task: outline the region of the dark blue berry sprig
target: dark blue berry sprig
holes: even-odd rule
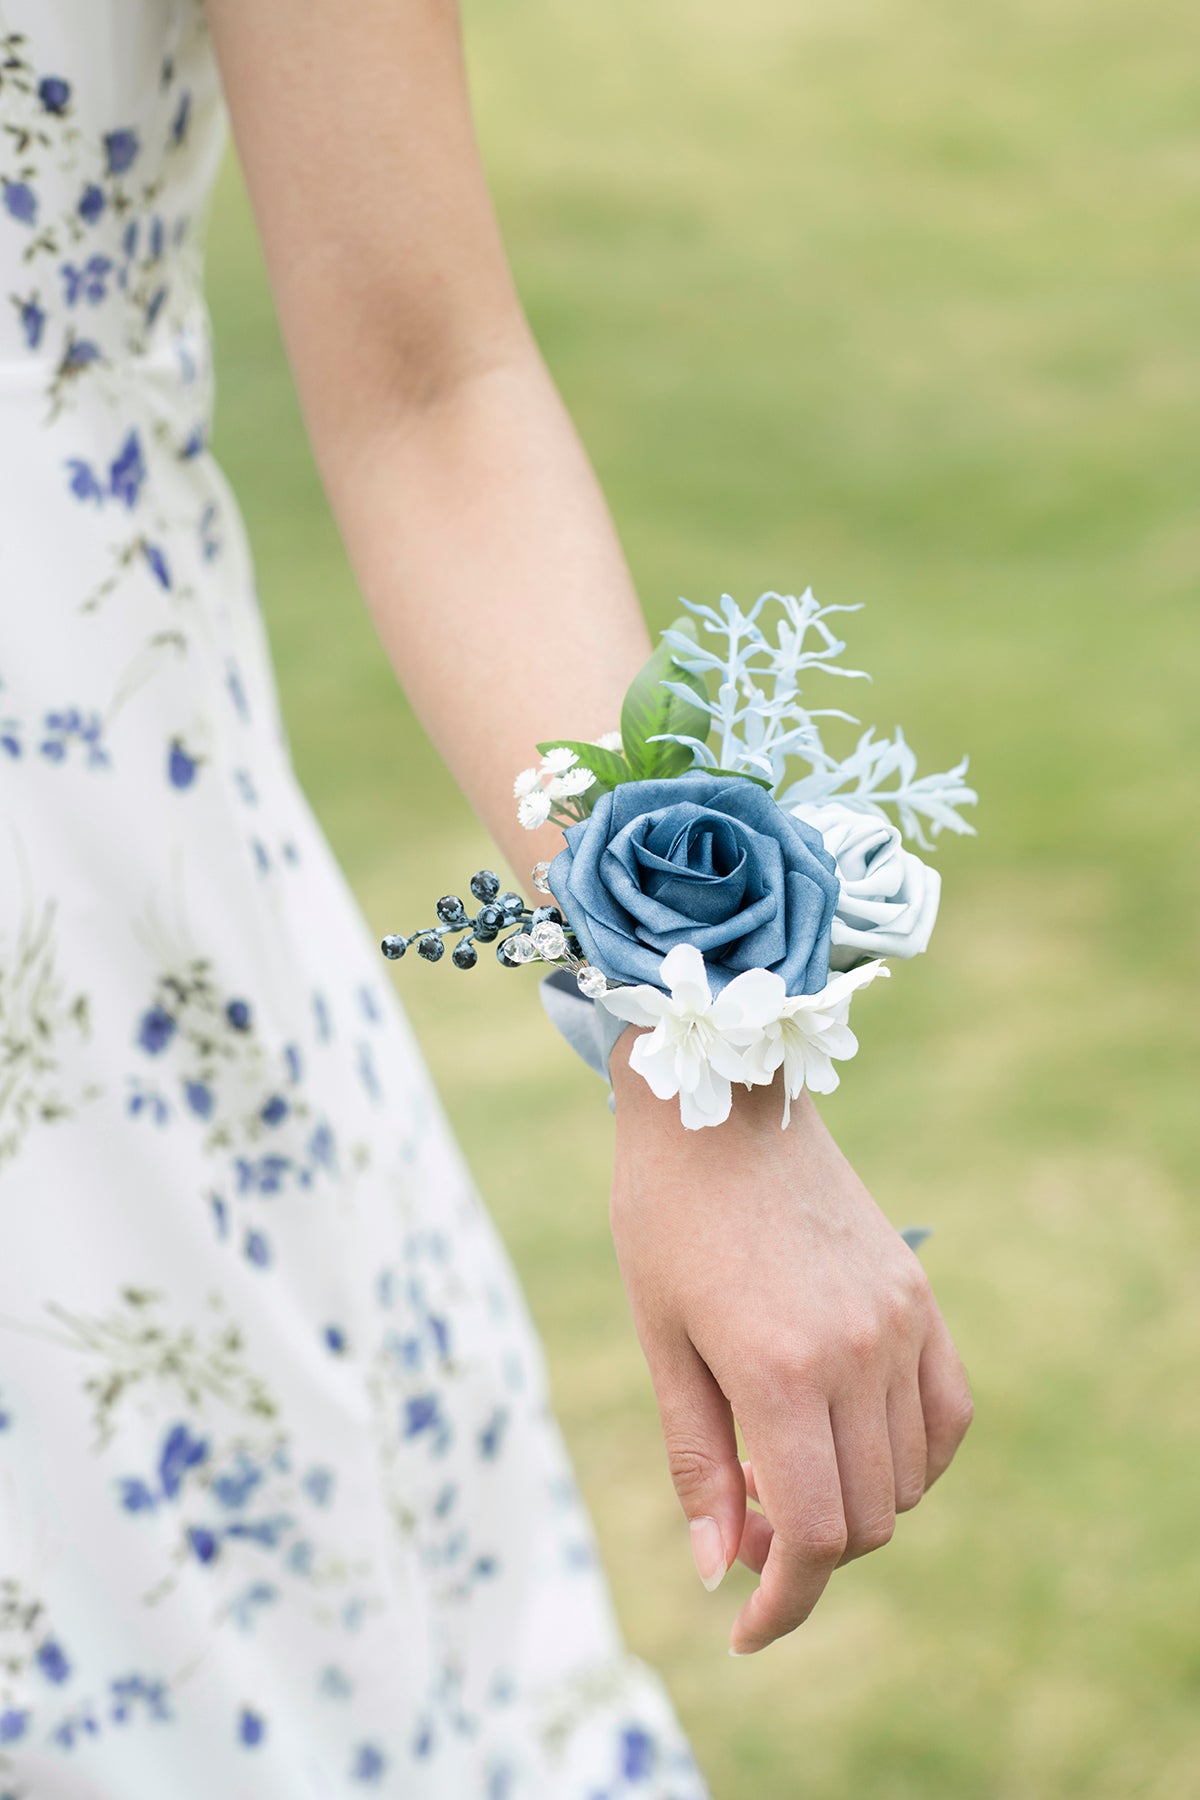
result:
[[[459,895],[445,894],[435,903],[438,924],[405,935],[389,934],[381,940],[382,954],[390,960],[400,960],[415,943],[418,956],[435,964],[445,955],[445,937],[463,933],[451,952],[451,962],[459,969],[475,968],[478,960],[476,945],[495,943],[497,960],[505,967],[516,967],[533,960],[560,961],[571,967],[581,960],[581,951],[558,908],[552,905],[529,906],[522,895],[514,891],[501,892],[499,877],[490,870],[479,870],[470,878],[470,894],[480,904],[472,917]],[[561,958],[541,957],[530,934],[541,923],[559,927],[564,940]],[[518,951],[511,948],[518,937],[525,940]]]

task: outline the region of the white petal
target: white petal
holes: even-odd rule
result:
[[[675,1051],[675,1065],[679,1086],[681,1092],[693,1092],[700,1086],[708,1067],[707,1061],[702,1055],[698,1054],[694,1045],[686,1042],[681,1045],[677,1045]]]
[[[595,783],[595,776],[592,771],[583,767],[571,768],[567,773],[553,778],[547,784],[547,791],[553,799],[566,798],[584,792]]]
[[[513,787],[514,797],[523,798],[530,793],[539,785],[540,779],[539,769],[529,768],[520,772],[515,779]]]
[[[754,1065],[748,1064],[746,1049],[736,1045],[727,1038],[717,1037],[710,1048],[708,1060],[711,1067],[718,1075],[753,1086],[758,1078],[754,1072]],[[765,1042],[760,1033],[757,1042]]]
[[[622,739],[619,731],[614,731],[603,734],[594,740],[597,746],[617,754],[621,754],[623,750]]]
[[[700,951],[692,944],[677,945],[664,959],[661,968],[662,981],[670,990],[673,998],[689,1011],[702,1014],[707,1012],[711,1005],[712,998],[703,957]]]
[[[636,1040],[630,1054],[630,1067],[642,1076],[659,1099],[671,1099],[680,1091],[675,1054],[667,1044],[665,1029],[661,1024],[656,1030]]]
[[[891,975],[885,962],[876,960],[849,971],[832,975],[824,988],[814,995],[793,997],[786,1002],[785,1016],[794,1016],[806,1012],[820,1012],[835,1013],[839,1007],[846,1003],[855,991],[867,985],[877,977]]]
[[[753,1085],[769,1085],[785,1059],[786,1047],[782,1034],[763,1032],[742,1052],[744,1074],[741,1078]]]
[[[787,997],[785,983],[779,975],[765,969],[751,969],[735,977],[714,1000],[710,1016],[715,1029],[724,1032],[762,1026],[779,1018]]]
[[[567,770],[578,760],[576,752],[563,747],[552,749],[546,753],[542,760],[541,768],[543,772],[558,774]]]
[[[839,1085],[840,1077],[830,1060],[809,1048],[806,1051],[804,1062],[804,1084],[810,1092],[822,1094],[832,1093]]]
[[[638,1025],[659,1025],[669,1006],[668,997],[659,990],[647,985],[610,988],[595,1001],[616,1017]]]
[[[820,1034],[818,1046],[823,1055],[845,1061],[855,1056],[859,1047],[857,1037],[847,1024],[831,1021],[827,1029]]]
[[[521,798],[518,808],[518,821],[525,829],[534,830],[547,822],[551,808],[550,796],[543,790],[538,789]]]
[[[693,1130],[721,1124],[728,1118],[732,1104],[732,1089],[729,1081],[710,1072],[704,1082],[693,1092],[680,1092],[680,1118],[685,1129]]]

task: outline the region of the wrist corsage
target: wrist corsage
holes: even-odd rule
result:
[[[869,729],[839,758],[823,742],[822,721],[858,722],[842,710],[804,706],[800,679],[816,674],[863,680],[839,661],[845,649],[828,620],[849,607],[820,607],[808,591],[801,597],[764,594],[746,614],[726,595],[717,609],[688,602],[624,697],[619,731],[596,742],[556,740],[537,745],[542,761],[515,781],[519,820],[531,830],[553,821],[563,828],[565,848],[531,874],[546,903],[531,905],[485,870],[471,878],[474,914],[453,894],[436,902],[437,924],[383,940],[384,955],[441,959],[447,936],[458,937],[450,959],[460,969],[476,965],[478,943],[493,943],[502,965],[551,964],[555,971],[545,988],[603,1008],[606,1049],[628,1022],[646,1028],[633,1046],[629,1062],[659,1098],[679,1100],[682,1123],[691,1129],[721,1123],[730,1112],[733,1084],[783,1083],[783,1125],[801,1089],[826,1094],[839,1084],[835,1063],[853,1056],[858,1043],[847,1022],[852,994],[888,971],[884,959],[912,957],[926,948],[936,919],[941,879],[904,841],[927,851],[939,831],[971,832],[960,811],[977,799],[965,782],[967,759],[943,774],[921,776],[901,731],[882,739]]]

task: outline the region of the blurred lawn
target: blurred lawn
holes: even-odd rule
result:
[[[1197,718],[1196,303],[1200,106],[1190,5],[1103,0],[841,0],[574,4],[471,0],[467,23],[480,126],[511,251],[534,324],[609,492],[649,614],[663,624],[676,599],[785,587],[868,607],[850,622],[852,659],[875,672],[864,715],[906,726],[927,768],[971,749],[982,836],[942,851],[948,902],[932,956],[862,1003],[863,1053],[827,1113],[893,1218],[936,1226],[925,1257],[974,1382],[979,1418],[958,1467],[880,1555],[844,1570],[808,1627],[762,1659],[727,1661],[726,1629],[748,1576],[709,1599],[696,1582],[660,1455],[655,1414],[606,1237],[606,1117],[599,1092],[541,1027],[532,990],[485,968],[474,979],[405,965],[399,980],[546,1334],[562,1414],[634,1646],[664,1669],[719,1800],[1023,1800],[1200,1795],[1199,1226],[1196,1210],[1196,792],[1183,755]],[[215,217],[209,270],[221,374],[217,446],[248,513],[300,773],[378,931],[399,925],[488,856],[480,832],[418,735],[357,598],[304,445],[242,190],[229,169]]]

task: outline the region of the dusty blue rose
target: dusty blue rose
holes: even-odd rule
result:
[[[816,830],[781,810],[764,789],[746,780],[693,771],[677,778],[624,783],[598,800],[590,818],[565,830],[567,846],[550,865],[549,884],[589,960],[615,982],[660,984],[661,959],[679,943],[693,944],[703,952],[714,994],[745,969],[766,968],[783,977],[788,995],[817,993],[827,981],[831,925],[839,891],[836,865]]]

